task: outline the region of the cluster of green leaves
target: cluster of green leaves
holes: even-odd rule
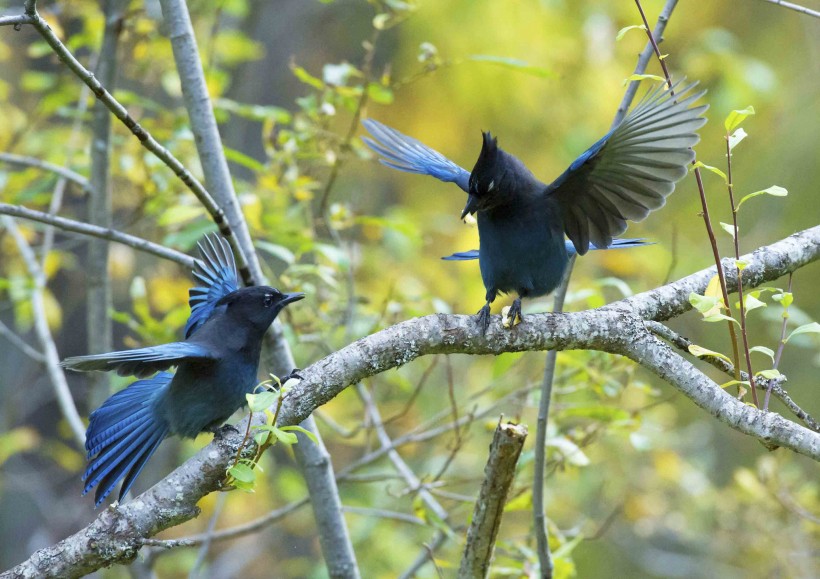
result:
[[[247,401],[251,414],[260,412],[264,413],[266,420],[264,424],[255,424],[250,427],[254,432],[253,440],[257,448],[255,456],[251,458],[241,458],[242,448],[238,453],[236,461],[226,470],[227,479],[226,486],[231,486],[246,492],[253,492],[256,482],[255,470],[264,471],[259,464],[260,458],[268,448],[279,442],[288,445],[296,444],[299,440],[294,432],[300,432],[306,435],[313,444],[317,442],[315,435],[298,425],[284,426],[280,427],[276,425],[277,418],[283,402],[289,389],[290,380],[283,385],[278,377],[271,375],[271,379],[263,382],[258,385],[254,393],[246,394]]]
[[[786,330],[790,318],[789,309],[795,298],[790,291],[777,287],[766,287],[744,292],[742,309],[739,302],[734,305],[740,316],[746,316],[749,312],[762,308],[766,308],[768,304],[760,298],[770,293],[772,302],[781,304],[783,332],[777,347],[781,351],[793,336],[804,334],[820,334],[820,325],[816,322],[808,322],[793,328],[787,335]],[[732,311],[724,301],[720,287],[720,281],[716,275],[709,283],[703,295],[692,292],[688,298],[692,306],[702,314],[703,321],[712,323],[726,321],[745,331],[745,322],[732,315]],[[755,114],[754,108],[750,106],[743,109],[731,111],[724,121],[728,151],[730,156],[737,145],[749,135],[740,125],[748,117]],[[772,368],[756,371],[754,376],[767,380],[781,379],[781,373],[776,367],[780,357],[771,348],[759,345],[749,347],[749,352],[762,354],[771,361]],[[746,194],[731,208],[737,215],[746,201],[761,196],[786,197],[788,193],[785,188],[775,185],[765,189]],[[698,357],[711,356],[722,359],[730,364],[738,364],[739,360],[733,360],[727,355],[696,345],[690,345],[689,352]],[[725,172],[718,168],[698,161],[692,167],[702,168],[720,177],[724,184],[730,188],[733,186]],[[720,227],[736,241],[739,233],[736,221],[732,224],[720,222]],[[734,379],[724,383],[723,387],[734,385],[750,388],[750,381]],[[735,259],[735,265],[739,275],[748,265],[745,261]]]

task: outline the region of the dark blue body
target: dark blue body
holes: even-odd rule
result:
[[[257,342],[249,349],[245,347],[249,338],[247,330],[239,326],[226,331],[217,327],[210,329],[211,320],[198,331],[207,335],[214,331],[220,343],[218,360],[194,360],[180,363],[169,385],[156,399],[154,405],[158,417],[167,422],[170,434],[193,438],[203,431],[210,431],[223,423],[239,408],[246,404],[246,394],[252,392],[258,382],[257,375],[261,342]]]
[[[568,260],[558,208],[543,197],[530,197],[514,204],[509,204],[476,214],[480,241],[479,263],[487,301],[493,301],[498,292],[507,293],[515,292],[522,297],[534,297],[548,294],[558,286],[563,276]]]

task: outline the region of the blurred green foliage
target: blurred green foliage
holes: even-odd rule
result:
[[[304,1],[196,0],[189,2],[236,189],[265,268],[280,286],[308,293],[309,299],[285,313],[287,336],[302,367],[362,336],[408,318],[435,312],[474,313],[484,296],[476,263],[443,263],[438,257],[477,246],[477,231],[457,220],[464,199],[449,185],[392,171],[377,164],[359,139],[358,118],[370,115],[422,140],[469,169],[480,146],[479,129],[490,130],[544,180],[556,175],[607,130],[645,38],[636,30],[615,41],[618,30],[640,21],[632,3],[591,0]],[[549,435],[548,510],[557,577],[815,577],[820,505],[815,463],[781,450],[774,453],[725,427],[627,360],[594,352],[561,353]],[[721,169],[725,166],[722,118],[752,103],[758,113],[743,123],[749,135],[734,155],[733,168],[738,197],[776,184],[789,190],[788,199],[760,198],[744,206],[739,233],[744,252],[818,223],[820,210],[814,200],[818,176],[816,122],[820,115],[816,21],[763,3],[687,3],[674,12],[661,47],[674,74],[700,81],[708,90],[711,122],[702,131],[699,160]],[[392,437],[408,439],[399,452],[447,509],[455,532],[434,557],[446,577],[456,568],[493,427],[501,414],[534,426],[544,356],[533,353],[486,357],[453,356],[424,359],[367,381]],[[41,368],[4,343],[0,357],[0,567],[5,568],[83,526],[95,515],[90,501],[79,497],[81,457],[73,447]],[[393,577],[409,566],[441,525],[383,459],[346,470],[379,445],[351,388],[317,413],[348,506],[416,514],[420,524],[354,512],[346,514],[359,561],[366,577]],[[49,161],[88,174],[90,134],[80,101],[94,101],[33,30],[0,28],[0,150]],[[650,248],[588,256],[578,262],[567,302],[569,310],[596,307],[711,264],[693,179],[684,180],[665,208],[627,233],[658,241]],[[123,30],[117,97],[146,129],[196,173],[200,172],[170,48],[155,2],[133,2]],[[114,222],[121,229],[188,252],[213,226],[182,184],[117,123],[112,141]],[[174,340],[186,320],[189,273],[128,248],[111,246],[117,344],[127,347]],[[213,544],[208,565],[217,576],[324,577],[310,509],[302,508],[256,535]],[[83,240],[60,235],[47,261],[49,322],[63,356],[84,353]],[[233,492],[218,516],[218,529],[240,524],[305,496],[306,488],[284,444],[267,453],[251,494]],[[497,549],[493,576],[534,576],[537,563],[531,529],[532,441],[523,456]],[[83,62],[96,63],[103,22],[97,1],[39,3],[51,26]],[[9,236],[0,232],[0,319],[31,340],[30,280]],[[804,334],[789,344],[781,366],[795,399],[816,417],[817,338]],[[0,200],[46,211],[57,177],[39,170],[0,165]],[[797,327],[820,313],[817,267],[796,273],[790,315]],[[205,438],[165,446],[137,483],[142,490],[204,444]],[[726,330],[690,314],[671,325],[707,349],[727,352]],[[184,577],[196,560],[195,548],[158,553],[155,568],[162,577]],[[751,313],[753,344],[777,344],[781,307]],[[731,220],[725,188],[717,176],[705,175],[714,222]],[[202,517],[162,534],[178,538],[205,530],[218,498],[204,498]],[[83,221],[85,198],[71,186],[60,213]],[[76,400],[86,416],[88,393],[81,376],[69,376]],[[20,222],[33,245],[41,239],[42,227]],[[551,300],[526,303],[525,311],[545,311]],[[663,4],[656,0],[645,2],[651,22]],[[469,424],[432,431],[468,415]],[[731,238],[723,235],[720,248],[729,256]],[[101,576],[125,577],[124,569],[111,569]],[[420,576],[437,576],[429,564]],[[707,368],[718,383],[728,379]]]

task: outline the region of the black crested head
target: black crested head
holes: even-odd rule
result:
[[[241,288],[226,295],[217,302],[216,306],[226,305],[226,314],[238,321],[250,324],[254,329],[263,332],[269,327],[279,313],[290,303],[301,300],[306,296],[302,293],[283,293],[276,289],[268,286],[253,286],[245,288]]]
[[[461,218],[477,211],[486,211],[513,201],[523,196],[542,191],[544,187],[517,158],[498,147],[497,140],[490,132],[482,132],[482,147],[478,158],[470,176],[468,189],[469,197]]]
[[[500,157],[499,152],[504,153],[498,147],[497,142],[497,138],[493,137],[491,133],[482,131],[482,147],[477,161],[471,173],[469,184],[469,194],[481,197],[491,192],[496,186],[495,180],[499,173],[499,165]]]

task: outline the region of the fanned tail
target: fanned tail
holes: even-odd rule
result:
[[[168,423],[156,414],[153,404],[154,399],[169,385],[173,375],[165,371],[149,379],[136,381],[123,390],[113,395],[98,409],[91,414],[86,436],[86,449],[89,462],[83,478],[85,484],[83,495],[96,486],[95,503],[98,507],[122,478],[123,482],[119,495],[119,501],[127,493],[148,460],[168,434]]]

